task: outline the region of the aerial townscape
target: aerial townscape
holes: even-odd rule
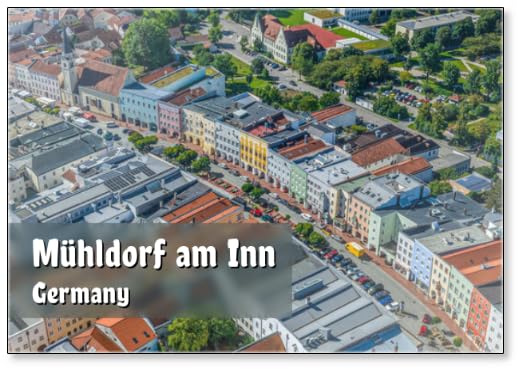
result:
[[[160,223],[281,223],[292,230],[292,247],[302,249],[306,256],[292,267],[292,311],[280,318],[27,318],[10,311],[8,351],[60,353],[101,352],[282,352],[293,353],[342,352],[389,353],[503,352],[503,222],[502,9],[358,8],[270,9],[9,8],[8,21],[8,186],[10,223]]]

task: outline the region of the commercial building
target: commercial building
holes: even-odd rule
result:
[[[158,131],[157,122],[159,117],[158,112],[158,102],[162,99],[164,99],[173,93],[137,82],[134,82],[121,89],[119,97],[120,101],[121,120],[125,121],[140,127],[146,128],[152,131]]]
[[[352,160],[359,165],[369,170],[374,170],[394,163],[399,160],[406,151],[406,149],[402,146],[393,138],[387,138],[372,143],[362,148],[355,151],[352,155]]]
[[[347,231],[367,244],[371,250],[374,246],[369,243],[369,230],[374,228],[370,220],[371,216],[374,211],[393,208],[409,208],[416,202],[429,196],[429,189],[421,182],[410,176],[398,173],[393,173],[377,177],[367,183],[353,194],[347,209],[345,218],[346,220]]]
[[[467,324],[467,333],[480,350],[486,350],[486,335],[489,329],[490,322],[492,311],[495,307],[501,307],[503,301],[502,290],[503,280],[497,280],[474,288],[471,297],[470,305]]]
[[[388,17],[391,12],[391,8],[329,8],[329,9],[342,15],[344,19],[350,22],[356,21],[363,22],[367,21],[374,10],[378,11],[378,17],[381,18]]]
[[[67,338],[77,334],[91,327],[95,323],[95,319],[91,318],[45,318],[45,327],[49,345],[51,345],[60,341],[65,338]]]
[[[474,22],[478,21],[479,16],[463,11],[457,11],[444,14],[435,15],[416,19],[401,21],[396,24],[396,34],[400,33],[406,35],[411,40],[417,32],[430,30],[435,31],[441,27],[448,26],[452,26],[457,23],[469,18]]]
[[[37,96],[53,99],[57,102],[61,101],[61,94],[60,87],[62,78],[61,75],[61,69],[60,65],[51,63],[41,60],[36,60],[29,68],[30,80],[31,78],[30,87],[30,92]]]
[[[465,174],[463,173],[469,172],[470,167],[471,159],[468,155],[455,151],[453,151],[450,153],[431,160],[430,162],[433,167],[433,172],[436,174],[443,170],[451,169],[458,175]]]
[[[485,351],[487,352],[502,353],[504,348],[503,329],[503,304],[491,305],[491,310],[489,322],[486,334]]]
[[[414,239],[433,235],[443,232],[479,223],[488,211],[481,205],[475,201],[457,192],[453,192],[425,199],[416,203],[412,207],[405,209],[391,209],[372,212],[369,239],[370,247],[375,249],[378,255],[386,256],[387,260],[393,264],[394,269],[408,278],[410,277],[410,269],[413,250]],[[441,294],[445,296],[446,289]]]
[[[314,24],[320,27],[331,27],[337,24],[338,19],[342,18],[342,15],[333,11],[325,9],[316,9],[314,10],[309,10],[304,13],[304,21]]]
[[[400,162],[383,167],[371,172],[375,176],[379,176],[391,173],[399,172],[409,176],[413,176],[418,179],[426,183],[432,181],[433,177],[432,166],[427,160],[422,157],[412,157]]]
[[[343,104],[337,104],[315,112],[311,113],[312,118],[319,124],[328,126],[334,129],[349,127],[356,123],[356,114],[355,110],[350,107]]]
[[[489,179],[475,172],[471,174],[456,180],[449,180],[450,185],[452,186],[453,190],[460,192],[466,195],[472,192],[481,192],[490,190],[493,186],[493,182]]]
[[[10,353],[31,352],[41,352],[47,346],[48,342],[45,326],[43,318],[22,318],[11,313],[8,323],[8,350]]]
[[[416,352],[417,348],[408,335],[403,332],[393,315],[350,281],[338,274],[313,256],[309,256],[293,266],[292,299],[292,310],[284,317],[277,319],[244,318],[236,320],[239,326],[256,340],[279,334],[284,349],[290,353],[349,352]]]
[[[482,320],[487,323],[486,314],[483,318],[477,311],[482,310],[482,303],[480,310],[478,307],[477,297],[472,292],[479,287],[498,282],[502,279],[502,240],[492,241],[487,240],[483,243],[479,243],[480,245],[443,256],[444,261],[451,266],[449,284],[449,288],[444,308],[457,323],[461,328],[469,330],[478,346],[482,347],[484,343],[486,328],[480,329],[483,324]],[[470,306],[473,304],[472,295],[475,300],[472,316],[470,314]],[[500,286],[494,287],[500,292]],[[502,294],[496,294],[497,298]],[[471,233],[469,233],[469,238],[471,238]],[[469,318],[471,318],[471,323],[469,323]],[[501,302],[501,298],[497,300]]]
[[[459,250],[489,242],[490,240],[478,225],[471,225],[451,231],[442,231],[433,235],[418,239],[414,239],[410,271],[410,279],[416,283],[427,295],[430,291],[434,256],[436,255],[443,256]],[[449,290],[446,302],[450,302]],[[466,320],[467,314],[467,307],[464,314]],[[452,282],[452,277],[450,271],[450,282]]]

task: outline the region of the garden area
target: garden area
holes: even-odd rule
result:
[[[342,27],[335,27],[329,30],[336,34],[342,36],[346,38],[356,38],[360,40],[367,40],[367,38],[347,29],[346,29]]]

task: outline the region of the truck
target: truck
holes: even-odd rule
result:
[[[345,247],[347,251],[351,253],[353,255],[359,258],[362,257],[365,253],[365,252],[364,248],[357,243],[353,242],[348,242],[350,243],[346,243]]]

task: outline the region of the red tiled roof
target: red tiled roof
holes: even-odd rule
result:
[[[406,152],[406,149],[399,144],[394,138],[388,138],[388,139],[376,142],[369,145],[355,152],[352,156],[352,161],[361,166],[367,166],[371,164],[396,154],[401,154]]]
[[[499,280],[502,275],[502,240],[496,240],[446,255],[442,257],[446,262],[454,267],[462,273],[473,285],[478,286],[490,283]]]
[[[378,176],[394,172],[400,172],[409,175],[413,175],[433,167],[427,160],[422,157],[413,157],[398,163],[384,167],[383,167],[372,172],[372,174]]]
[[[268,38],[273,40],[277,37],[280,30],[283,26],[275,16],[268,14],[263,17],[264,36]]]
[[[78,350],[88,352],[94,351],[97,352],[122,352],[122,349],[102,332],[98,327],[93,327],[71,338],[71,344]]]
[[[277,130],[270,127],[266,127],[265,125],[261,124],[257,126],[248,131],[249,134],[259,137],[263,137],[267,135],[269,135],[276,132]]]
[[[37,60],[30,68],[30,70],[35,72],[53,76],[56,77],[61,73],[61,69],[60,65],[56,64],[52,64],[46,63],[40,60]]]
[[[336,47],[336,42],[345,38],[345,37],[336,34],[330,31],[324,29],[316,25],[308,23],[306,24],[295,26],[289,28],[290,31],[295,31],[306,30],[314,36],[320,45],[326,49]]]
[[[78,85],[92,88],[96,90],[113,96],[118,97],[120,91],[123,86],[128,74],[129,69],[89,59],[83,64],[78,67],[78,71],[79,81]]]
[[[33,20],[35,16],[33,11],[29,12],[27,12],[11,14],[8,15],[8,22],[9,24],[14,23],[18,23],[27,22]]]
[[[335,81],[335,85],[340,86],[338,87],[344,88],[346,87],[346,83],[345,80],[340,80],[336,82]]]
[[[125,349],[130,352],[137,350],[156,338],[156,335],[148,323],[142,318],[123,318],[119,319],[109,318],[102,318],[97,321],[96,325],[104,326],[110,328],[114,334],[119,340]]]
[[[251,344],[245,348],[239,351],[248,353],[253,352],[261,352],[266,353],[264,352],[277,353],[285,353],[286,349],[279,332],[276,332]]]
[[[154,70],[143,76],[139,78],[140,82],[148,84],[153,82],[175,71],[176,69],[173,65],[169,65]]]
[[[209,192],[201,196],[185,205],[178,208],[162,217],[165,222],[170,222],[194,210],[198,209],[208,203],[218,198],[217,194],[213,192]]]
[[[21,61],[21,60],[39,57],[39,56],[34,50],[30,49],[24,49],[13,52],[9,52],[9,61],[12,63],[16,63]]]
[[[316,121],[320,123],[326,121],[330,119],[346,113],[352,111],[352,108],[346,105],[342,104],[337,104],[310,114],[316,119]]]
[[[322,149],[326,148],[327,146],[323,141],[315,139],[309,138],[306,143],[304,139],[303,139],[292,146],[283,148],[278,151],[279,154],[290,160],[292,160]]]
[[[181,91],[173,96],[168,100],[169,103],[174,105],[177,106],[182,106],[189,103],[190,102],[194,99],[195,99],[206,94],[206,92],[203,88],[199,87],[198,88],[192,89],[188,89]]]

